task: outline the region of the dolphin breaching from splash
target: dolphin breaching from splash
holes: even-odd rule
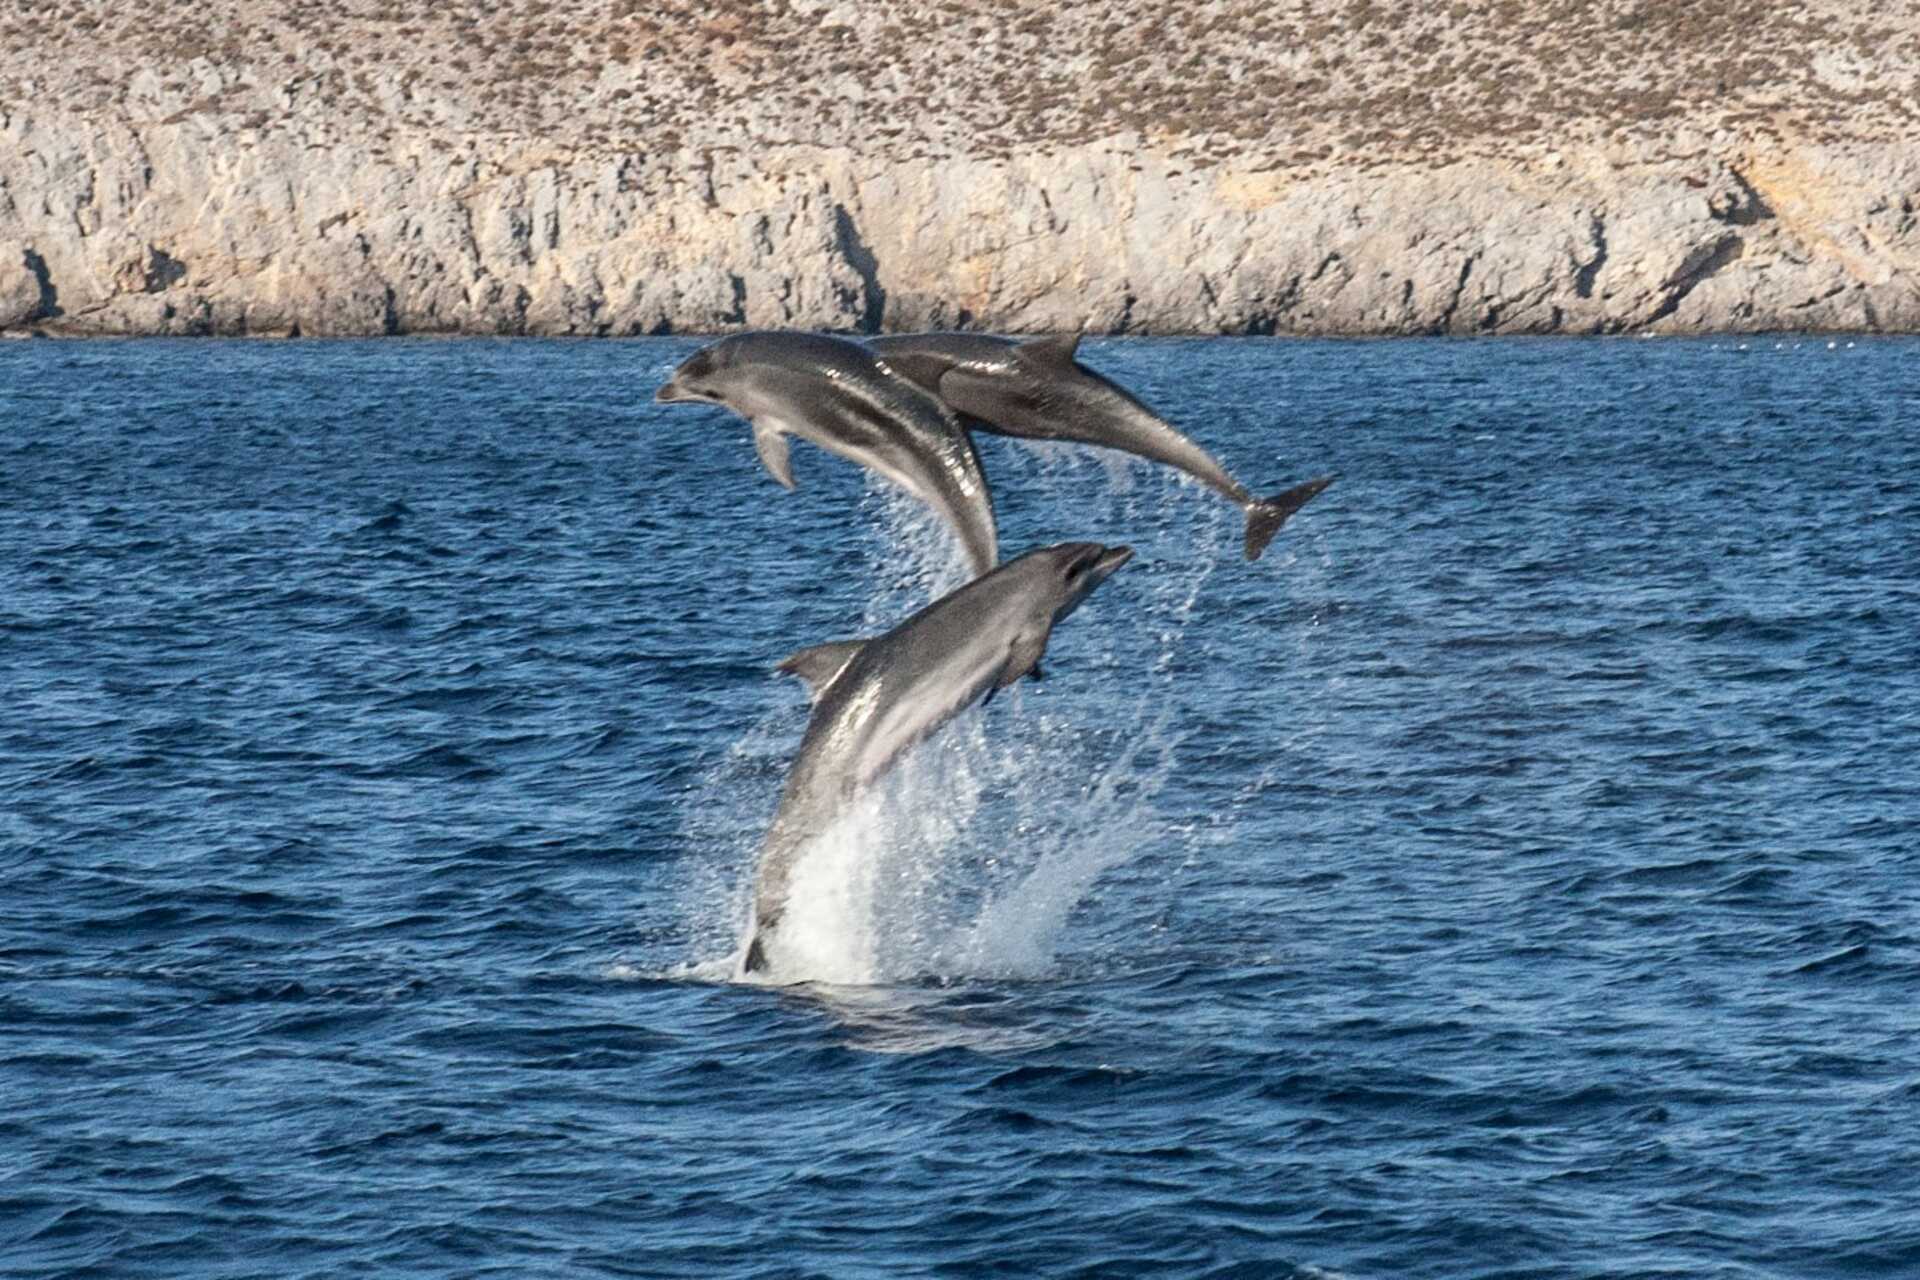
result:
[[[727,408],[749,422],[760,461],[777,482],[793,490],[788,437],[796,436],[875,472],[931,508],[959,541],[975,577],[877,637],[824,642],[796,651],[777,667],[806,681],[814,705],[754,872],[752,915],[738,955],[738,976],[779,982],[784,966],[783,932],[796,868],[804,857],[905,754],[968,708],[1038,669],[1055,627],[1134,554],[1129,547],[1062,541],[998,566],[998,537],[992,497],[970,431],[1090,444],[1127,452],[1191,475],[1243,509],[1246,559],[1255,561],[1288,518],[1333,482],[1328,475],[1267,498],[1256,498],[1209,454],[1112,381],[1076,363],[1077,337],[1026,341],[967,334],[923,334],[858,341],[818,334],[744,333],[713,343],[684,360],[654,396],[661,403],[701,402]]]
[[[854,800],[894,766],[904,753],[972,705],[1037,670],[1055,626],[1133,555],[1130,548],[1086,543],[1065,543],[1027,553],[941,598],[883,635],[871,639],[829,642],[796,652],[778,666],[807,682],[814,707],[762,848],[755,879],[752,926],[741,964],[746,974],[778,970],[779,934],[795,863],[803,851],[844,815]]]

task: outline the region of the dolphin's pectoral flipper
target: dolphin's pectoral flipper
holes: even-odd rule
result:
[[[1074,365],[1078,346],[1083,335],[1076,333],[1051,335],[1022,342],[1017,345],[1016,349],[1020,356],[1036,364],[1070,367]]]
[[[1017,634],[1009,645],[1007,660],[996,675],[991,678],[983,706],[988,704],[1000,689],[1009,687],[1028,675],[1037,680],[1043,678],[1039,662],[1045,651],[1050,635],[1048,629]]]
[[[1019,676],[1010,674],[1010,667],[1003,667],[1000,671],[989,678],[986,683],[986,693],[981,703],[983,707],[990,706],[995,697],[1000,690],[1016,682]]]
[[[756,422],[753,426],[755,448],[760,461],[772,477],[786,489],[793,490],[796,486],[791,470],[790,442],[779,426],[768,423]]]
[[[1002,681],[996,680],[988,690],[982,702],[982,706],[989,706],[999,690],[1015,681],[1009,680]],[[1029,673],[1029,677],[1037,681],[1043,678],[1039,668],[1035,667]]]
[[[757,929],[748,945],[744,959],[743,968],[745,973],[757,973],[765,970],[767,963],[762,933]]]
[[[867,641],[859,639],[828,642],[800,649],[776,665],[776,670],[799,677],[807,686],[810,698],[816,702]]]
[[[1050,634],[1046,629],[1018,634],[1011,643],[1007,661],[996,682],[998,688],[1008,687],[1030,673],[1037,673],[1040,660],[1044,654]]]
[[[1336,477],[1329,475],[1311,480],[1279,494],[1249,503],[1246,508],[1245,545],[1245,558],[1249,561],[1257,560],[1271,540],[1290,516],[1333,482]]]

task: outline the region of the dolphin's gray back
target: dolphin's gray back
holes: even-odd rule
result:
[[[1246,505],[1252,496],[1206,451],[1166,422],[1125,389],[1071,359],[1071,342],[1022,343],[985,335],[937,333],[871,339],[881,358],[903,375],[932,391],[973,427],[1013,437],[1083,443],[1123,451],[1185,471],[1237,504]]]
[[[938,396],[940,381],[947,372],[961,366],[986,371],[1011,365],[1016,344],[1014,339],[984,334],[938,332],[906,335],[883,335],[868,339],[867,343],[891,369]]]

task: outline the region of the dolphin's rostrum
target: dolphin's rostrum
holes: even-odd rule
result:
[[[755,974],[771,968],[770,942],[777,939],[797,855],[841,816],[858,794],[894,765],[904,752],[978,700],[1036,670],[1054,627],[1133,554],[1130,548],[1073,541],[1032,551],[941,598],[883,635],[863,641],[838,641],[798,651],[779,665],[807,682],[814,700],[812,713],[763,847],[755,884],[752,931],[744,955],[744,971]]]
[[[956,532],[976,576],[993,568],[997,559],[997,533],[990,492],[970,439],[949,409],[927,390],[899,376],[861,343],[825,335],[792,333],[746,333],[725,338],[698,351],[681,364],[654,397],[659,402],[704,401],[722,405],[750,421],[760,461],[782,486],[794,488],[786,436],[798,436],[878,473],[931,507]]]
[[[934,333],[877,337],[868,342],[890,368],[938,396],[971,427],[1017,437],[1078,442],[1116,449],[1177,468],[1201,481],[1241,508],[1246,515],[1245,556],[1256,560],[1288,517],[1333,481],[1331,476],[1314,479],[1269,498],[1258,498],[1231,477],[1213,457],[1116,384],[1076,362],[1078,334],[1023,341],[977,334]]]

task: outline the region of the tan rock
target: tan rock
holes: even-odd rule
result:
[[[631,334],[758,327],[1324,333],[1686,332],[1799,328],[1920,329],[1920,117],[1907,70],[1920,35],[1867,0],[1812,0],[1791,10],[1596,0],[1575,31],[1524,5],[1378,8],[1262,4],[1009,6],[714,3],[693,23],[627,3],[562,12],[524,0],[480,6],[267,7],[231,0],[74,0],[85,39],[0,16],[0,330],[58,332]]]

